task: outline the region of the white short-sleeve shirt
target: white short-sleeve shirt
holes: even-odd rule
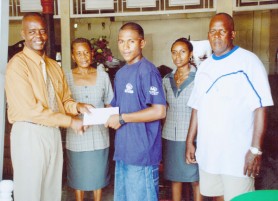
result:
[[[197,110],[198,123],[197,146],[196,154],[197,160],[201,169],[207,172],[215,174],[223,174],[235,176],[244,177],[243,171],[244,165],[245,155],[251,145],[254,123],[254,110],[260,107],[271,106],[273,103],[267,76],[264,66],[255,54],[236,46],[228,53],[219,57],[213,55],[200,65],[196,75],[195,83],[188,105]]]

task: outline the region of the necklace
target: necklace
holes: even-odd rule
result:
[[[174,76],[175,80],[178,85],[182,83],[186,78],[187,80],[187,78],[189,75],[189,71],[187,72],[179,72],[177,70]]]

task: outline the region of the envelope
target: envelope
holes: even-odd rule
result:
[[[83,125],[94,125],[105,124],[110,116],[114,114],[119,114],[119,107],[111,107],[107,108],[94,108],[90,109],[90,112],[92,112],[88,114],[86,113],[84,114],[83,123]]]

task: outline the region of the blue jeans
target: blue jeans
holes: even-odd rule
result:
[[[115,182],[114,197],[114,201],[158,201],[159,193],[159,169],[158,165],[148,166],[140,166],[128,165],[121,161],[116,161],[115,174]]]

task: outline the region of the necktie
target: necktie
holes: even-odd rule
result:
[[[59,111],[57,102],[54,89],[53,85],[47,73],[46,68],[45,62],[42,59],[41,63],[42,71],[43,75],[47,90],[48,96],[48,103],[49,107],[53,112],[57,112]]]

